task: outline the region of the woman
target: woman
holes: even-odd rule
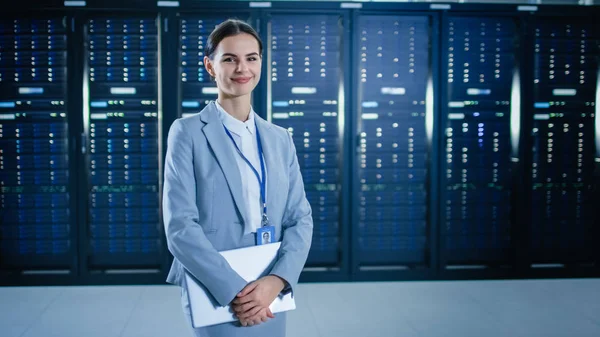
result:
[[[170,128],[165,163],[163,199],[163,214],[168,247],[175,258],[166,281],[181,286],[183,308],[190,322],[189,305],[184,283],[184,271],[188,272],[206,287],[221,306],[231,305],[239,321],[195,329],[195,335],[204,337],[259,336],[285,336],[286,313],[272,314],[268,307],[280,293],[294,292],[310,248],[313,225],[311,208],[306,198],[295,149],[291,136],[287,131],[260,118],[251,107],[251,94],[261,78],[262,43],[254,29],[242,21],[229,20],[216,27],[209,37],[205,51],[204,66],[218,86],[218,99],[208,104],[200,113],[176,120]],[[277,259],[269,275],[249,284],[235,272],[218,252],[260,244],[263,233],[269,233],[272,242],[282,242]]]

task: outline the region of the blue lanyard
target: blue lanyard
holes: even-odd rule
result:
[[[266,195],[265,191],[266,179],[265,167],[264,165],[262,144],[259,135],[259,131],[255,121],[255,130],[257,142],[259,159],[261,168],[261,176],[251,163],[244,155],[239,148],[229,130],[223,125],[226,133],[232,141],[237,151],[244,161],[247,163],[254,173],[259,183],[260,187],[260,193],[263,204],[262,226],[266,226],[268,223],[267,212]]]

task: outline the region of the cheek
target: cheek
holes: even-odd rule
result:
[[[259,78],[260,80],[261,74],[261,67],[260,65],[258,66],[254,69],[254,73],[257,80],[257,82]]]
[[[221,73],[219,77],[219,80],[220,84],[225,86],[229,85],[230,82],[229,77],[226,73]]]
[[[229,77],[232,72],[230,68],[226,65],[223,65],[218,68],[219,69],[214,69],[218,71],[218,76],[223,79],[225,79]]]

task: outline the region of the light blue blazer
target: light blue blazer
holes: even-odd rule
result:
[[[248,219],[248,213],[245,207],[241,178],[235,156],[239,155],[226,134],[214,102],[210,102],[200,113],[176,120],[170,127],[164,173],[163,200],[163,216],[168,247],[174,259],[166,282],[183,286],[185,269],[205,286],[221,306],[227,306],[247,284],[228,264],[218,251],[255,245],[255,234],[244,235],[244,224]],[[276,262],[270,273],[286,279],[293,293],[310,250],[313,228],[312,211],[306,197],[295,148],[290,134],[284,129],[274,125],[255,115],[256,123],[260,134],[267,171],[267,203],[270,222],[275,226],[276,240],[282,242]]]

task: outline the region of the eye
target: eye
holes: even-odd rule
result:
[[[247,59],[250,61],[257,61],[257,57],[251,57]]]
[[[232,62],[233,60],[234,59],[230,57],[226,57],[228,58],[223,59],[223,62]]]

